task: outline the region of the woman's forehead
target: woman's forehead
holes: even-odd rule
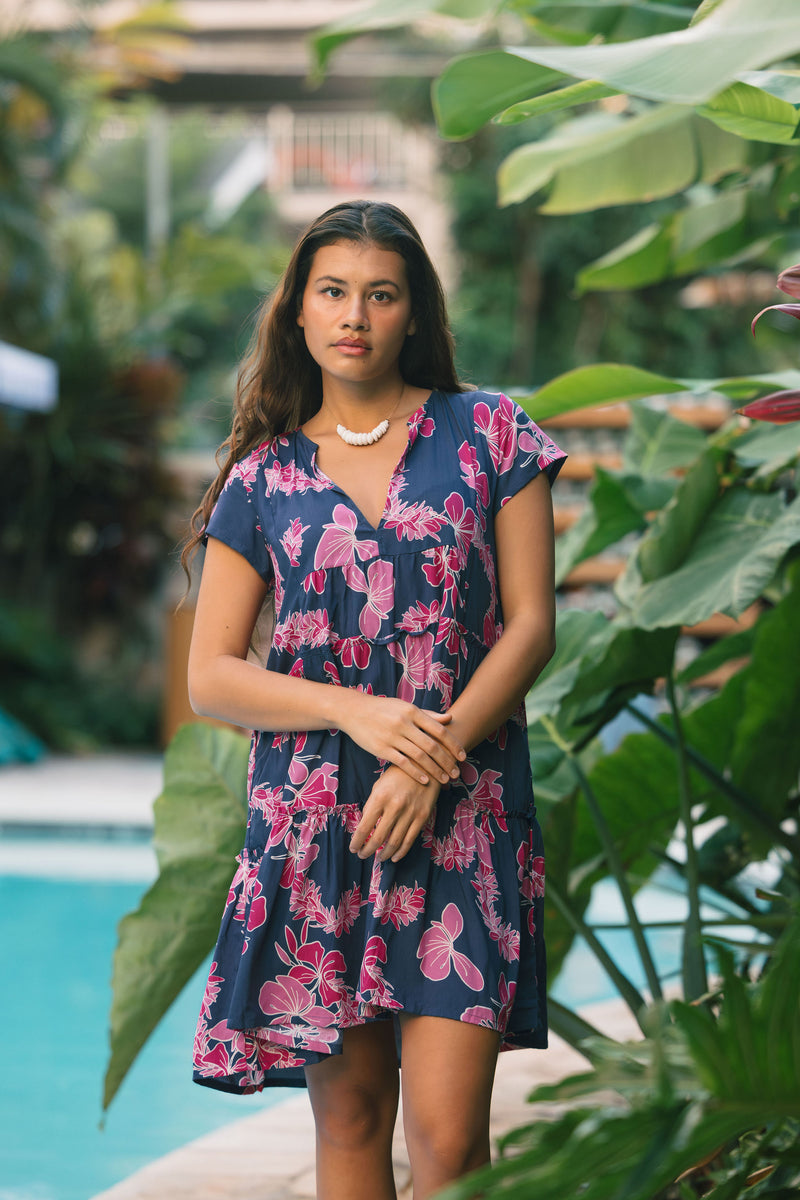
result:
[[[372,284],[394,282],[399,288],[407,283],[405,261],[399,253],[370,242],[340,240],[318,248],[313,258],[309,278],[314,279],[324,276],[352,283]]]

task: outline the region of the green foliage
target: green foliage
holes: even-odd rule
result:
[[[797,1138],[800,1127],[800,1008],[796,1002],[800,977],[800,920],[796,915],[776,947],[771,969],[754,985],[739,977],[729,956],[720,952],[721,992],[718,1017],[706,1007],[676,1002],[648,1013],[649,1036],[645,1041],[616,1045],[606,1040],[586,1042],[595,1070],[534,1091],[531,1101],[582,1101],[552,1121],[534,1121],[503,1138],[500,1162],[441,1192],[442,1200],[464,1200],[478,1189],[486,1198],[557,1194],[565,1200],[660,1200],[697,1193],[672,1190],[679,1176],[687,1176],[708,1195],[727,1200],[746,1194],[788,1198],[800,1184]],[[599,1100],[599,1094],[617,1093],[617,1104]],[[762,1182],[749,1189],[763,1171]]]
[[[234,860],[241,847],[246,819],[247,739],[230,730],[194,724],[181,727],[164,757],[164,789],[154,806],[155,826],[154,844],[159,864],[160,876],[144,896],[137,910],[122,919],[114,964],[110,1038],[111,1052],[105,1079],[103,1106],[109,1105],[145,1040],[209,951],[214,942],[234,866]]]

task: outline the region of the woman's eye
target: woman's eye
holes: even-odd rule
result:
[[[391,299],[391,294],[384,292],[373,292],[373,298],[379,302],[383,302],[387,300]]]

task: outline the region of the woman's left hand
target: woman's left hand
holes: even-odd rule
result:
[[[362,817],[351,839],[350,850],[363,859],[378,851],[378,861],[391,860],[396,863],[408,853],[434,808],[442,785],[435,779],[424,785],[413,780],[400,768],[390,764],[375,783],[363,809]]]

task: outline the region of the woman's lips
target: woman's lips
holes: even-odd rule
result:
[[[358,341],[343,340],[336,343],[335,347],[348,356],[362,356],[370,349],[365,343]]]

